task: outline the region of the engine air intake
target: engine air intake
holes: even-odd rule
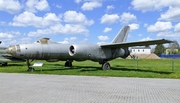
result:
[[[75,53],[75,49],[74,46],[71,45],[69,49],[69,53],[72,57]]]

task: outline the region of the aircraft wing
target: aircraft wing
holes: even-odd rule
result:
[[[152,45],[157,44],[161,44],[174,42],[169,40],[164,39],[160,39],[158,40],[153,40],[145,41],[131,42],[119,43],[115,43],[109,44],[101,45],[101,47],[116,48],[120,48],[123,47],[121,48],[125,47],[140,46]]]

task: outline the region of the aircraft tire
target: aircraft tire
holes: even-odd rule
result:
[[[27,71],[28,71],[32,72],[36,70],[32,67],[29,67]]]
[[[7,64],[9,63],[6,62],[2,63],[2,66],[7,66]]]
[[[68,61],[65,62],[65,67],[72,67],[72,62]]]
[[[110,70],[110,64],[108,62],[104,62],[106,63],[102,64],[102,70]]]

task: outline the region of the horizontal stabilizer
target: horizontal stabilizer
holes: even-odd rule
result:
[[[133,42],[119,43],[115,43],[103,45],[101,45],[101,47],[116,48],[130,47],[135,46],[144,46],[158,44],[170,43],[174,42],[169,40],[163,39],[158,39],[160,40],[155,40],[143,41]]]

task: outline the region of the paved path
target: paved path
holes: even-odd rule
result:
[[[14,74],[0,73],[0,103],[180,103],[180,80],[176,79],[154,79],[132,78],[109,77],[105,77],[73,76],[49,75],[45,75],[23,74]]]

